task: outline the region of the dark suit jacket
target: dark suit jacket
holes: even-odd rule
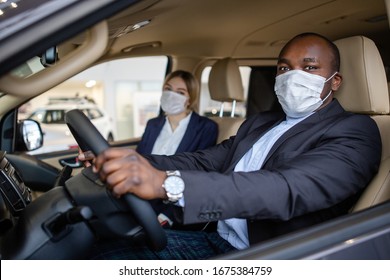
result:
[[[353,204],[356,198],[366,186],[378,170],[381,154],[381,141],[379,132],[375,123],[370,117],[346,112],[335,99],[331,103],[296,125],[281,136],[270,150],[261,169],[253,172],[233,172],[235,166],[241,158],[263,134],[283,120],[285,115],[267,113],[263,113],[247,119],[242,125],[235,136],[214,147],[194,153],[186,153],[171,157],[158,156],[150,157],[151,164],[161,169],[172,170],[180,169],[186,185],[184,196],[185,202],[183,217],[186,224],[232,218],[246,218],[248,222],[249,240],[253,243],[320,222],[346,213]]]
[[[197,113],[193,112],[190,119],[188,126],[182,140],[179,145],[176,151],[176,154],[182,152],[193,152],[198,150],[207,148],[216,144],[218,133],[218,127],[215,122],[205,117],[199,116]],[[164,125],[166,120],[165,116],[159,116],[148,121],[146,128],[141,140],[136,149],[139,153],[144,155],[151,154],[154,144]]]
[[[175,153],[176,154],[183,152],[193,152],[207,148],[216,144],[218,133],[218,127],[215,122],[205,117],[200,116],[195,111],[192,114],[185,133]],[[159,135],[166,121],[166,116],[159,116],[148,121],[145,131],[140,142],[137,147],[137,152],[144,155],[150,155],[157,138]],[[151,200],[150,202],[156,214],[163,213],[174,222],[173,228],[180,229],[188,228],[189,230],[194,229],[198,229],[198,227],[190,226],[182,227],[181,223],[177,221],[176,215],[174,213],[176,207],[164,203],[160,200]],[[203,225],[199,226],[203,228]]]

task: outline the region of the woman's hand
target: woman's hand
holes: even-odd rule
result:
[[[166,177],[166,173],[155,168],[144,158],[132,149],[116,148],[109,148],[96,157],[93,164],[94,172],[98,173],[102,181],[106,183],[115,195],[120,196],[126,193],[132,193],[143,199],[149,200],[158,198],[167,200],[166,191],[161,187]],[[84,158],[87,158],[85,154],[84,152]]]

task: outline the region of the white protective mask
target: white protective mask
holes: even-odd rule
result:
[[[186,104],[188,97],[185,96],[176,92],[167,90],[163,90],[160,101],[161,106],[163,110],[166,114],[171,115],[179,114],[185,111],[186,109]]]
[[[320,107],[323,103],[330,95],[332,91],[322,100],[320,96],[323,90],[325,83],[327,82],[337,74],[337,72],[327,79],[321,76],[313,74],[300,70],[292,70],[276,77],[276,82],[274,88],[279,101],[286,115],[291,118],[301,118],[311,113]]]

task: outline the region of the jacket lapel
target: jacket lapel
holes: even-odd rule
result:
[[[234,153],[231,161],[227,161],[228,165],[224,170],[226,171],[224,172],[229,172],[234,169],[235,166],[238,162],[251,147],[256,143],[259,138],[263,136],[266,132],[284,120],[282,119],[278,119],[280,120],[272,120],[267,122],[252,130],[248,135],[241,139],[237,138],[234,140],[238,142],[238,143]]]
[[[345,112],[337,100],[335,100],[327,106],[320,110],[316,112],[287,131],[278,139],[272,147],[265,159],[262,165],[263,167],[270,157],[272,157],[275,152],[285,141],[291,137],[300,133],[311,127],[317,123],[319,123],[322,119],[334,116],[339,114]]]
[[[331,117],[339,114],[345,112],[344,110],[335,98],[331,103],[322,109],[316,112],[301,122],[290,129],[279,138],[273,146],[264,161],[263,166],[269,158],[273,155],[280,145],[282,145],[287,139],[304,131],[320,121],[325,118]],[[246,136],[239,138],[235,139],[238,143],[234,153],[231,161],[227,161],[227,163],[224,169],[225,172],[229,172],[233,170],[235,166],[238,162],[244,155],[256,142],[262,136],[271,129],[281,123],[285,119],[283,118],[277,120],[271,120],[265,123],[254,129]]]
[[[150,138],[148,141],[149,145],[148,143],[147,148],[145,152],[147,154],[151,154],[152,152],[153,147],[166,121],[166,117],[164,116],[159,116],[153,127],[154,128],[150,130]]]
[[[197,132],[197,124],[199,120],[199,115],[194,112],[192,112],[188,126],[182,139],[175,153],[183,152],[188,150],[189,145],[196,136]]]

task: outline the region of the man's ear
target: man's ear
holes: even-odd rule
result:
[[[332,78],[332,82],[331,87],[332,91],[337,91],[340,86],[342,82],[342,75],[339,73],[338,73]]]

